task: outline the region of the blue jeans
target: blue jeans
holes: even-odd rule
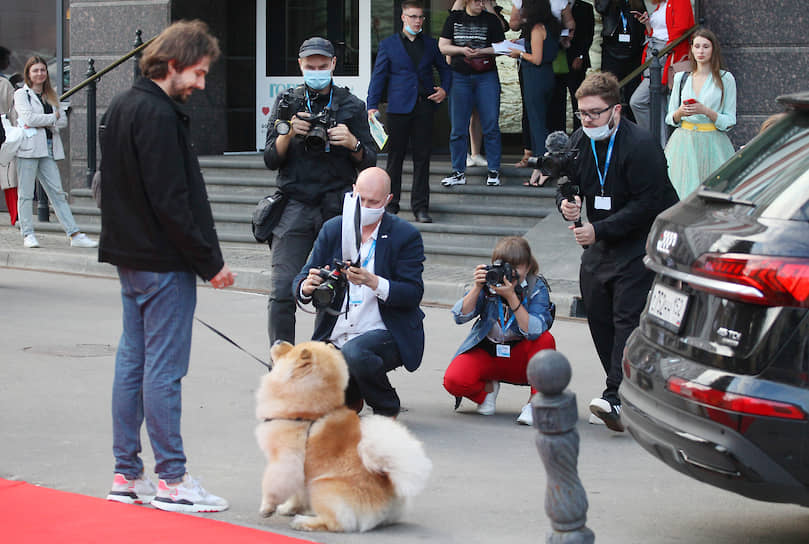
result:
[[[402,365],[398,348],[390,332],[386,330],[377,329],[369,331],[351,339],[342,346],[341,350],[349,369],[350,379],[346,394],[347,405],[362,398],[372,408],[374,413],[387,416],[396,416],[400,410],[400,401],[395,389],[388,380],[386,373]]]
[[[464,75],[454,71],[449,102],[451,124],[450,147],[453,171],[464,172],[466,168],[467,151],[469,140],[469,125],[473,108],[477,109],[480,119],[486,156],[489,170],[499,171],[501,158],[501,135],[499,126],[500,92],[499,78],[496,69],[489,72]]]
[[[23,236],[34,234],[32,204],[36,179],[38,178],[50,201],[56,215],[67,235],[70,236],[79,231],[66,198],[66,193],[63,191],[58,166],[53,158],[52,141],[48,141],[49,156],[36,158],[17,158],[18,190],[18,204],[20,228]]]
[[[118,267],[122,295],[123,315],[123,331],[116,356],[112,398],[113,433],[113,451],[115,458],[115,471],[131,479],[143,474],[143,463],[139,455],[141,451],[140,430],[145,418],[146,426],[156,463],[155,472],[169,483],[180,482],[186,471],[186,462],[180,430],[181,412],[181,381],[188,371],[193,319],[196,302],[196,283],[194,273],[185,271],[163,272],[151,272]]]

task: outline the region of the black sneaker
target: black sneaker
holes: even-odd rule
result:
[[[616,432],[624,432],[625,428],[621,420],[621,406],[617,404],[612,404],[604,398],[596,398],[591,401],[589,408],[591,413],[603,421],[607,427]]]
[[[501,184],[500,175],[499,171],[489,170],[488,173],[486,183],[487,186],[500,186]]]

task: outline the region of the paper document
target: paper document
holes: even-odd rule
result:
[[[523,38],[513,41],[506,40],[501,42],[495,43],[492,44],[495,54],[503,54],[507,55],[510,54],[511,50],[515,50],[523,52],[525,51],[524,40]]]
[[[383,125],[376,116],[369,116],[369,122],[370,132],[380,151],[383,149],[388,138],[388,136],[385,130]]]

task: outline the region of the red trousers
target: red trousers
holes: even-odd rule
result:
[[[512,346],[510,350],[510,357],[498,357],[490,355],[485,349],[478,347],[457,356],[452,360],[445,373],[444,380],[444,387],[452,395],[458,397],[466,397],[478,404],[483,402],[487,394],[484,389],[486,383],[492,381],[502,381],[515,384],[528,384],[527,375],[527,367],[532,355],[544,349],[556,349],[555,338],[547,330],[535,340],[524,340]],[[536,391],[532,386],[531,391],[532,396]]]

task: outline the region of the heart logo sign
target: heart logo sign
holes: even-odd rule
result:
[[[270,108],[266,106],[262,107],[262,112],[264,115],[268,115],[270,111]]]

